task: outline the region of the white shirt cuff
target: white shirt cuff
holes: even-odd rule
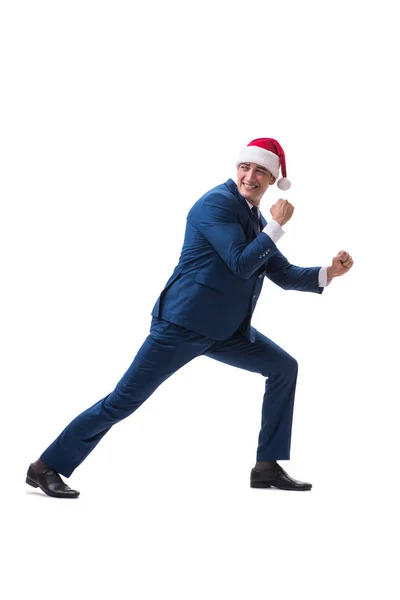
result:
[[[282,228],[277,222],[272,219],[271,219],[262,231],[264,233],[268,235],[275,244],[279,241],[284,234],[285,233]]]
[[[327,287],[329,284],[327,280],[327,267],[322,267],[319,272],[318,277],[318,283],[319,287]]]

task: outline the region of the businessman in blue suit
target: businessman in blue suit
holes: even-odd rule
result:
[[[353,264],[352,257],[345,251],[339,252],[329,267],[303,268],[290,264],[276,246],[283,233],[282,227],[293,216],[293,206],[286,200],[280,199],[270,209],[272,219],[267,222],[259,209],[261,197],[283,172],[277,186],[284,190],[291,186],[286,174],[286,163],[283,149],[275,139],[260,138],[253,141],[240,152],[237,162],[237,182],[231,179],[209,191],[194,204],[188,215],[183,247],[178,264],[153,308],[150,332],[129,368],[112,392],[76,417],[28,469],[25,482],[53,497],[76,498],[79,492],[70,488],[59,476],[69,477],[88,455],[112,426],[131,414],[173,373],[198,356],[206,356],[236,367],[260,374],[266,378],[256,462],[250,476],[250,487],[305,491],[311,489],[311,484],[295,480],[286,473],[277,460],[289,460],[294,401],[298,366],[296,360],[276,344],[251,326],[251,320],[265,277],[284,289],[321,293],[333,278],[347,273]]]

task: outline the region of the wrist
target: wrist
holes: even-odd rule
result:
[[[328,284],[335,276],[335,272],[334,274],[333,267],[331,266],[327,268],[327,276]]]

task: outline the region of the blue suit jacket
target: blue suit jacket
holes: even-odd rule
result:
[[[253,342],[253,336],[250,321],[260,294],[265,276],[284,289],[321,293],[324,289],[318,286],[318,274],[321,267],[301,268],[290,264],[267,234],[256,232],[249,207],[232,179],[210,190],[197,201],[188,213],[183,247],[178,264],[153,308],[152,315],[166,320],[216,340],[228,339],[238,328]],[[267,224],[261,214],[262,227]]]

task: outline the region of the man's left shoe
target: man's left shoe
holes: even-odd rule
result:
[[[293,479],[284,471],[280,465],[277,464],[270,468],[259,471],[252,468],[250,480],[250,487],[255,488],[266,488],[275,487],[283,490],[304,491],[311,490],[312,486],[310,483],[302,482]]]

